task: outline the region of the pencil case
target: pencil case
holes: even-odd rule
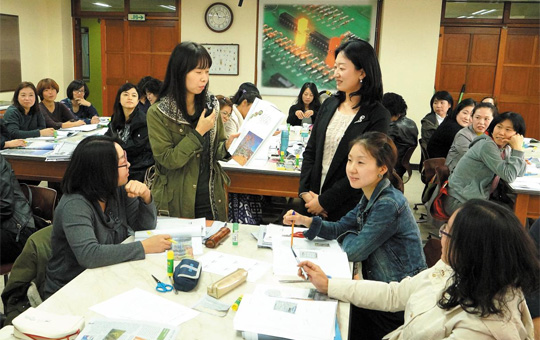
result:
[[[208,295],[218,299],[225,295],[232,290],[247,280],[248,272],[244,269],[240,268],[216,282],[207,287],[207,293]]]
[[[174,283],[174,287],[178,290],[186,292],[190,291],[195,288],[199,280],[202,268],[201,262],[191,259],[183,259],[177,266],[174,271],[174,275],[173,277]]]
[[[218,232],[210,237],[206,240],[205,245],[208,248],[214,248],[230,233],[230,229],[227,227],[222,227]]]

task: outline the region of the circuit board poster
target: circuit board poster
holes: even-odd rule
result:
[[[260,14],[258,66],[258,86],[262,94],[275,95],[286,95],[297,96],[299,90],[305,82],[311,82],[315,83],[319,91],[324,89],[335,91],[336,85],[333,76],[334,52],[341,42],[351,37],[360,38],[374,44],[377,5],[376,0],[340,1],[314,2],[296,1],[292,5],[290,1],[285,2],[278,0],[261,0],[259,7]]]

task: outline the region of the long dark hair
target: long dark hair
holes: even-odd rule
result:
[[[120,98],[122,93],[131,89],[135,89],[140,98],[140,94],[138,88],[134,84],[130,83],[126,83],[121,86],[117,92],[114,103],[113,108],[113,114],[111,118],[111,129],[114,133],[125,126],[126,121],[122,105],[121,106]],[[134,109],[137,110],[137,107]]]
[[[82,140],[77,146],[74,151],[65,173],[62,183],[62,189],[64,194],[79,194],[86,198],[89,202],[107,201],[115,196],[118,185],[118,155],[114,144],[116,140],[107,136],[91,136]]]
[[[309,109],[315,111],[313,112],[317,112],[321,106],[320,97],[318,90],[315,83],[309,82],[305,82],[307,83],[304,83],[300,90],[296,103],[302,106],[302,110],[305,106],[305,105],[302,97],[305,91],[309,88],[313,95],[313,99],[311,103],[308,105]]]
[[[350,97],[356,96],[360,96],[360,103],[354,107],[355,109],[361,106],[372,106],[377,102],[381,102],[383,95],[382,75],[379,63],[373,47],[367,42],[363,40],[355,38],[351,38],[339,46],[335,51],[335,58],[341,51],[352,62],[357,70],[363,69],[366,75],[362,81],[362,85],[359,90],[350,94]],[[345,99],[345,93],[338,91],[337,96],[342,103]]]
[[[484,317],[494,314],[503,315],[506,304],[508,300],[507,294],[516,294],[519,288],[528,293],[538,289],[540,281],[540,264],[534,244],[513,212],[505,207],[487,200],[471,199],[464,204],[455,217],[450,233],[447,257],[448,263],[453,269],[452,283],[445,289],[438,303],[441,308],[448,310],[459,305],[468,313]]]
[[[31,115],[38,113],[40,113],[39,103],[39,99],[38,94],[36,88],[32,82],[30,82],[24,81],[18,85],[14,93],[12,101],[13,105],[22,113],[24,114],[25,112],[24,108],[22,106],[19,102],[18,100],[18,96],[21,90],[25,88],[30,88],[33,90],[35,97],[35,103],[30,109],[28,114]]]
[[[175,47],[170,57],[164,81],[159,94],[159,100],[167,95],[171,96],[182,113],[187,115],[186,98],[186,77],[187,73],[198,67],[203,68],[210,68],[212,64],[211,56],[203,46],[193,42],[182,42]],[[195,110],[198,114],[203,111],[206,99],[209,81],[204,90],[199,94],[195,96]]]

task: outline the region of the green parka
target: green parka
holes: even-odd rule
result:
[[[195,201],[201,156],[204,151],[200,136],[186,119],[170,96],[166,96],[150,107],[147,113],[147,122],[150,142],[155,161],[155,177],[152,189],[152,194],[159,213],[166,213],[173,217],[195,218]],[[210,137],[210,171],[209,198],[214,219],[225,221],[227,217],[226,212],[226,192],[225,185],[230,185],[230,180],[217,161],[228,160],[230,156],[226,149],[225,143],[227,139],[222,121],[218,115],[214,127],[209,131]],[[214,106],[219,113],[219,105],[215,99]]]

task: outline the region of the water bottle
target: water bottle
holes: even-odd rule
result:
[[[301,135],[301,139],[303,144],[306,145],[309,138],[309,125],[307,124],[303,124],[300,135]]]
[[[281,138],[280,151],[283,151],[286,156],[287,154],[287,150],[289,143],[289,131],[287,130],[282,130],[281,133]]]

